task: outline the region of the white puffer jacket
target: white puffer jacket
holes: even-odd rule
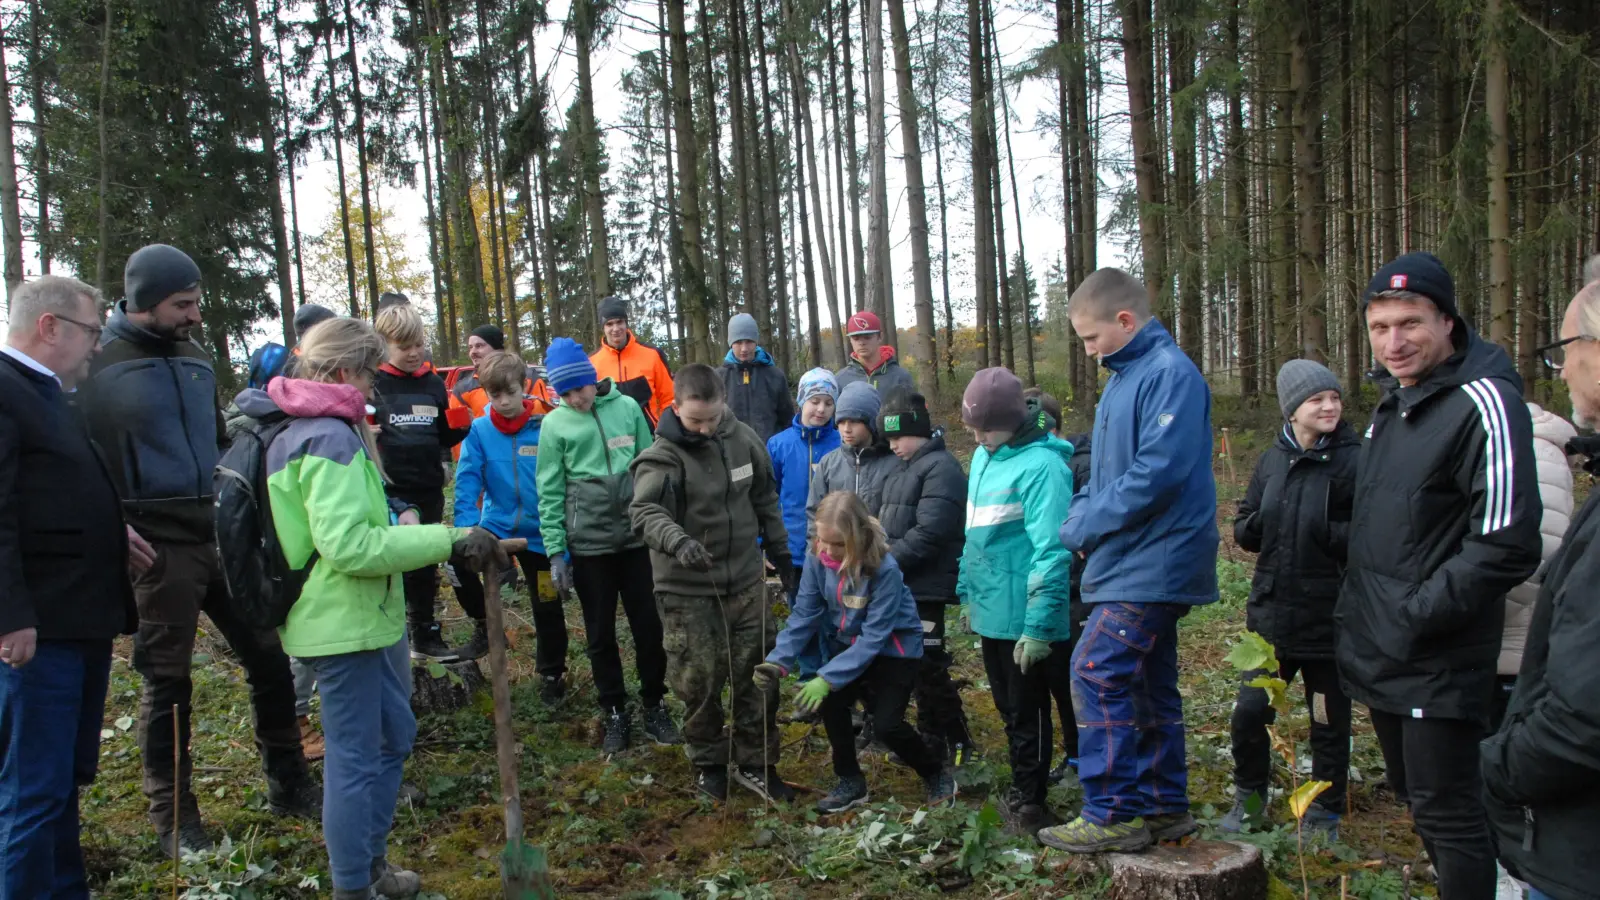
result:
[[[1556,553],[1569,526],[1574,507],[1573,476],[1564,447],[1577,433],[1573,424],[1533,403],[1527,403],[1532,421],[1539,488],[1543,509],[1540,527],[1542,542],[1541,563],[1546,562]],[[1497,668],[1498,674],[1512,676],[1518,673],[1529,627],[1543,572],[1542,568],[1526,582],[1513,588],[1507,595],[1503,640]]]

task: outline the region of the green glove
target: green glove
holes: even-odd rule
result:
[[[1050,643],[1024,635],[1016,643],[1013,656],[1014,661],[1018,666],[1021,672],[1027,673],[1032,666],[1046,659],[1050,654],[1052,649]]]
[[[816,711],[831,692],[831,687],[822,677],[816,677],[802,686],[797,704],[801,712],[810,713]]]

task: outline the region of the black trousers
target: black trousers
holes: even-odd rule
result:
[[[408,624],[413,634],[436,623],[435,608],[438,584],[438,566],[432,565],[406,572],[402,575]],[[444,495],[442,490],[415,492],[391,489],[389,495],[417,508],[422,524],[437,524],[443,521]],[[481,584],[479,586],[475,611],[458,593],[464,609],[474,619],[484,619]],[[460,573],[466,567],[458,565],[455,569]]]
[[[1310,743],[1313,756],[1313,775],[1315,780],[1331,782],[1332,787],[1319,796],[1314,803],[1328,811],[1340,814],[1345,812],[1350,750],[1352,702],[1342,691],[1336,663],[1332,660],[1308,660],[1288,658],[1280,660],[1279,678],[1291,683],[1297,673],[1303,675],[1310,712]],[[1250,793],[1265,794],[1271,779],[1272,766],[1270,740],[1266,727],[1275,721],[1276,714],[1264,689],[1244,686],[1264,672],[1256,670],[1244,674],[1231,722],[1232,750],[1235,763],[1235,783],[1240,797]]]
[[[904,715],[921,670],[921,661],[879,656],[857,680],[831,692],[821,706],[823,723],[831,746],[834,772],[841,777],[860,777],[861,771],[857,755],[851,711],[858,699],[864,699],[878,739],[921,776],[930,777],[939,772],[943,762],[922,739],[917,730],[906,722]],[[862,690],[870,687],[863,698]]]
[[[1013,660],[1015,641],[983,637],[981,642],[986,675],[990,682],[993,699],[1004,723],[1008,740],[1013,786],[1026,803],[1045,804],[1052,753],[1053,725],[1050,708],[1049,671],[1053,659],[1062,653],[1058,644],[1049,658],[1024,674]]]
[[[960,695],[949,673],[952,661],[946,642],[946,604],[938,601],[916,603],[922,623],[924,654],[920,661],[915,687],[917,711],[917,730],[949,748],[959,744],[970,749],[972,742]]]
[[[528,550],[514,555],[528,584],[535,632],[535,664],[537,673],[544,678],[558,678],[564,675],[569,642],[563,606],[558,597],[545,599],[538,591],[537,572],[550,570],[549,557]],[[457,598],[470,617],[483,619],[483,613],[474,614],[474,610],[485,610],[484,590],[482,580],[463,564],[452,563],[461,586],[456,591]]]
[[[572,558],[573,576],[585,623],[587,635],[586,654],[590,662],[600,704],[603,710],[621,709],[626,702],[627,695],[617,637],[617,609],[619,597],[633,635],[642,704],[647,707],[658,706],[666,692],[666,656],[663,646],[663,628],[655,597],[652,571],[648,551],[642,547],[617,553]]]
[[[1465,720],[1403,717],[1373,709],[1370,715],[1384,756],[1388,780],[1398,796],[1409,804],[1415,827],[1436,870],[1440,900],[1493,900],[1496,891],[1495,844],[1489,830],[1482,795],[1478,742],[1486,735],[1481,724]]]

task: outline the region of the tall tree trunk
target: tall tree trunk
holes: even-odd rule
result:
[[[1006,151],[1007,170],[1011,191],[1014,215],[1017,226],[1016,283],[1013,287],[1014,297],[1020,308],[1027,380],[1029,384],[1037,384],[1033,342],[1033,316],[1026,269],[1026,257],[1021,205],[1009,124],[1010,120],[1008,92],[1004,82],[1003,61],[995,32],[993,8],[990,4],[987,15],[990,46],[996,70],[1001,76],[998,83],[1002,129]],[[1003,233],[1000,242],[1004,255]],[[997,197],[999,183],[997,170]]]
[[[1365,331],[1360,313],[1356,279],[1361,277],[1358,268],[1358,218],[1355,180],[1357,141],[1355,126],[1355,95],[1353,52],[1355,18],[1350,6],[1340,5],[1340,16],[1343,27],[1340,42],[1341,138],[1345,148],[1342,167],[1343,239],[1343,283],[1338,292],[1339,303],[1345,311],[1346,335],[1345,385],[1348,396],[1358,396],[1362,380],[1362,347],[1365,340]]]
[[[448,323],[445,312],[445,297],[441,274],[442,270],[439,251],[438,226],[435,209],[428,109],[428,100],[424,86],[421,64],[414,75],[418,101],[418,117],[424,177],[424,187],[429,245],[429,259],[434,291],[434,301],[437,326],[434,339],[442,349],[450,349],[453,359],[453,348],[448,347]]]
[[[728,49],[726,54],[729,80],[729,109],[732,161],[740,244],[740,263],[741,307],[746,312],[756,316],[758,305],[765,304],[760,291],[765,286],[756,279],[758,249],[756,245],[757,227],[752,217],[754,204],[750,159],[752,148],[747,144],[745,82],[742,70],[747,61],[736,5],[741,0],[730,0],[727,27]]]
[[[545,258],[542,262],[539,244],[539,217],[537,213],[537,197],[533,189],[532,174],[533,161],[525,156],[520,167],[521,204],[525,237],[528,249],[528,261],[533,283],[534,324],[536,345],[541,353],[548,346],[549,332],[545,301],[545,264],[553,265],[555,261]],[[531,79],[538,79],[535,50],[538,23],[534,23],[527,37],[527,63]],[[524,92],[523,64],[520,56],[513,53],[513,88],[517,97],[528,96]]]
[[[768,235],[771,239],[777,298],[777,326],[772,333],[779,343],[779,364],[787,372],[792,368],[792,336],[790,328],[791,318],[781,200],[783,193],[777,167],[779,148],[775,133],[765,38],[765,13],[762,0],[755,0],[754,48],[761,84],[761,105],[764,124],[766,197]]]
[[[452,220],[455,208],[450,184],[452,180],[444,152],[443,82],[438,53],[430,52],[428,56],[429,85],[425,101],[431,113],[433,125],[430,146],[426,149],[432,153],[435,162],[434,169],[438,176],[437,197],[439,236],[438,250],[443,269],[441,282],[444,294],[444,315],[441,326],[441,340],[445,340],[449,348],[449,357],[454,360],[461,350],[454,259],[454,243],[452,239]]]
[[[837,285],[823,212],[821,174],[816,163],[815,140],[808,78],[795,41],[787,41],[786,45],[796,105],[797,138],[804,144],[797,151],[797,167],[803,182],[807,166],[811,172],[810,189],[811,205],[817,213],[817,241],[819,245],[826,299],[835,345],[841,365],[846,358],[838,298]],[[808,295],[812,297],[812,366],[824,365],[813,285],[808,280]],[[809,256],[810,240],[804,233],[806,226],[806,205],[801,202],[802,242]],[[786,13],[792,34],[796,26],[792,0],[786,0]]]
[[[1536,384],[1539,364],[1535,348],[1540,342],[1540,303],[1546,295],[1546,262],[1555,252],[1554,241],[1536,236],[1544,233],[1543,183],[1551,178],[1545,167],[1549,159],[1545,118],[1550,107],[1544,74],[1545,66],[1549,65],[1547,51],[1540,50],[1540,63],[1528,66],[1523,96],[1529,99],[1521,105],[1523,161],[1521,167],[1525,173],[1520,188],[1523,209],[1521,233],[1524,240],[1538,243],[1522,251],[1524,273],[1519,300],[1517,339],[1517,359],[1520,373],[1531,394]],[[1542,19],[1548,24],[1549,2],[1545,0],[1539,4]]]
[[[0,27],[0,226],[4,231],[3,269],[8,299],[24,279],[21,219],[16,160],[13,143],[13,115],[8,68],[4,53],[7,37]],[[42,111],[35,109],[36,119]]]
[[[887,190],[886,143],[886,96],[882,18],[884,0],[865,0],[866,13],[863,19],[869,71],[868,124],[869,158],[869,230],[868,251],[869,269],[867,306],[883,316],[886,342],[897,346],[898,339],[892,289],[893,275],[890,257]]]
[[[992,342],[989,327],[992,317],[991,311],[997,304],[994,279],[995,254],[993,243],[992,183],[988,149],[993,143],[988,134],[988,93],[984,76],[986,59],[984,33],[983,0],[967,0],[968,56],[970,79],[971,191],[974,207],[973,233],[974,237],[974,291],[976,314],[976,352],[975,367],[982,368],[998,364],[998,340]]]
[[[1072,68],[1081,67],[1085,62],[1076,38],[1075,11],[1071,0],[1055,0],[1054,6],[1057,47],[1057,105],[1062,179],[1064,239],[1063,246],[1063,291],[1069,296],[1076,279],[1079,265],[1077,258],[1076,233],[1078,226],[1074,169],[1074,158],[1077,151],[1073,77],[1069,73]],[[1068,379],[1073,399],[1081,398],[1083,391],[1083,373],[1080,362],[1081,344],[1069,334],[1066,339],[1068,359]]]
[[[903,0],[887,0],[895,64],[909,213],[914,299],[917,333],[915,348],[923,393],[931,399],[938,398],[939,388],[935,346],[929,234],[917,100],[913,83],[909,39]]]
[[[46,81],[42,48],[43,14],[38,0],[29,0],[29,64],[32,113],[35,121],[33,154],[34,160],[34,183],[38,210],[35,231],[42,274],[51,274],[52,243],[50,220],[50,193],[51,186],[49,145],[43,125],[46,105],[44,86]]]
[[[1171,227],[1173,266],[1177,271],[1177,332],[1180,345],[1198,367],[1205,368],[1203,329],[1201,316],[1204,255],[1199,226],[1203,216],[1198,206],[1198,188],[1196,168],[1196,124],[1198,104],[1204,102],[1189,96],[1195,70],[1194,4],[1189,0],[1168,0],[1168,69],[1173,171],[1173,215],[1163,217]]]
[[[850,11],[851,0],[841,0],[842,22],[842,56],[844,63],[845,101],[842,127],[847,143],[848,165],[840,171],[840,178],[848,178],[849,214],[855,281],[855,309],[865,308],[867,301],[867,271],[860,221],[860,159],[856,143],[856,105],[853,73],[854,67],[851,46]],[[841,217],[846,208],[841,199]]]
[[[260,117],[256,124],[257,135],[262,145],[267,171],[270,223],[274,248],[275,273],[280,299],[280,316],[285,346],[293,346],[297,339],[293,323],[295,305],[289,242],[285,225],[275,125],[274,98],[265,70],[265,52],[260,36],[262,21],[257,0],[246,0],[245,8],[250,21],[251,62],[261,109]],[[5,67],[0,61],[0,71]]]
[[[433,15],[435,76],[442,87],[440,102],[445,115],[435,118],[443,123],[442,148],[448,148],[448,193],[452,217],[452,254],[459,278],[455,280],[453,298],[457,308],[450,313],[467,331],[487,323],[488,314],[482,264],[481,239],[471,197],[472,180],[469,147],[473,144],[472,119],[460,75],[456,70],[449,26],[437,0],[427,0]]]
[[[577,49],[579,125],[581,135],[583,192],[590,240],[590,273],[592,293],[592,306],[611,293],[611,284],[608,239],[604,217],[605,200],[600,181],[600,137],[595,115],[591,67],[591,44],[594,29],[592,0],[576,0],[572,9],[575,39]]]
[[[1488,41],[1485,92],[1485,107],[1489,128],[1489,142],[1487,162],[1488,193],[1489,285],[1491,312],[1490,339],[1515,356],[1513,290],[1510,254],[1511,213],[1508,179],[1509,161],[1508,93],[1509,80],[1504,31],[1505,25],[1503,0],[1488,0],[1486,19]]]
[[[1142,271],[1153,305],[1164,294],[1167,280],[1164,206],[1166,202],[1163,175],[1162,155],[1155,131],[1156,104],[1154,96],[1151,7],[1150,0],[1117,0],[1121,19],[1123,52],[1126,74],[1137,192],[1139,201],[1139,221]]]
[[[699,153],[691,100],[685,0],[663,0],[667,16],[670,51],[670,90],[672,106],[672,125],[677,142],[676,151],[678,199],[676,211],[680,218],[679,234],[683,270],[678,305],[685,314],[692,359],[713,361],[715,348],[711,340],[709,316],[711,308],[707,294],[706,266],[702,240],[699,179]]]
[[[1015,327],[1011,262],[1005,243],[1004,206],[1000,172],[998,112],[995,97],[998,78],[996,54],[992,48],[992,6],[989,0],[983,0],[982,9],[984,37],[984,83],[987,94],[986,109],[988,117],[986,136],[989,142],[985,154],[989,169],[988,182],[992,194],[994,257],[994,271],[998,280],[1000,301],[998,307],[991,307],[991,318],[995,321],[997,335],[1003,352],[1002,364],[1015,372]]]
[[[324,37],[325,61],[329,84],[329,96],[332,109],[332,126],[338,187],[340,199],[340,221],[344,247],[350,315],[357,318],[361,316],[355,270],[353,241],[351,229],[348,190],[346,182],[343,152],[342,105],[339,100],[339,88],[332,48],[334,28],[332,20],[324,6],[319,12],[327,27]]]
[[[953,379],[955,362],[954,347],[954,320],[950,286],[948,215],[943,167],[942,132],[938,100],[938,65],[942,55],[939,30],[943,0],[936,0],[933,17],[934,25],[933,48],[928,69],[927,87],[934,145],[935,177],[941,233],[941,275],[945,339],[944,343],[946,375]],[[936,365],[936,361],[930,358],[929,365]],[[919,9],[919,28],[921,17]]]
[[[363,217],[362,227],[365,244],[365,261],[369,308],[375,317],[380,287],[378,283],[375,254],[374,215],[371,201],[364,98],[361,86],[360,68],[351,0],[344,0],[345,32],[348,48],[348,62],[351,74],[351,87],[355,124],[358,160],[357,158]]]
[[[1231,82],[1228,92],[1228,108],[1229,122],[1227,167],[1228,185],[1227,191],[1228,217],[1233,246],[1229,256],[1234,262],[1232,268],[1238,299],[1235,321],[1242,397],[1253,400],[1257,396],[1259,364],[1255,326],[1256,312],[1249,218],[1247,163],[1250,150],[1243,117],[1244,66],[1241,55],[1240,12],[1251,0],[1235,0],[1228,14],[1227,35],[1228,59],[1235,60],[1240,67],[1239,77]]]
[[[1275,302],[1273,313],[1273,341],[1274,359],[1267,370],[1275,372],[1280,363],[1290,358],[1296,343],[1298,296],[1295,267],[1296,218],[1293,191],[1293,153],[1292,104],[1287,93],[1279,91],[1273,97],[1272,155],[1270,181],[1274,227],[1270,254],[1271,286],[1265,294]],[[1277,83],[1288,83],[1288,62],[1284,52],[1274,52],[1271,68]],[[1281,27],[1274,27],[1271,32],[1279,48],[1285,43]]]
[[[801,117],[809,117],[809,109],[802,104],[808,103],[795,75],[791,71],[791,88],[795,106],[793,129],[795,164],[797,179],[794,206],[798,212],[800,238],[808,320],[807,343],[809,366],[823,366],[821,331],[808,206],[806,169],[810,152],[808,142],[809,125]],[[830,267],[826,249],[826,236],[819,226],[818,237],[823,246],[823,266]],[[816,180],[814,173],[810,183],[812,191],[816,192]],[[827,288],[831,296],[833,288],[829,271]],[[792,21],[787,8],[784,19]],[[837,307],[833,306],[836,323]]]
[[[287,64],[283,49],[282,32],[278,27],[281,8],[281,3],[274,5],[273,24],[278,61],[277,65],[278,85],[277,102],[279,106],[285,140],[284,157],[289,193],[289,221],[297,289],[298,303],[303,305],[307,300],[304,273],[301,234],[298,223],[298,209],[296,179],[293,152],[289,145],[289,138],[292,132],[286,78]]]
[[[1401,24],[1396,22],[1391,0],[1373,0],[1371,9],[1374,20],[1371,25],[1381,49],[1381,56],[1374,60],[1372,89],[1374,93],[1372,165],[1375,183],[1377,250],[1383,264],[1399,256],[1399,203],[1396,190],[1396,136],[1400,127],[1396,115],[1394,73],[1399,67],[1398,52],[1390,48],[1399,42],[1390,39]]]
[[[745,159],[745,174],[751,209],[749,236],[755,268],[745,275],[748,297],[761,334],[765,337],[771,336],[772,303],[770,289],[771,285],[767,244],[768,235],[760,131],[756,106],[757,101],[751,60],[750,33],[744,0],[733,0],[733,24],[736,30],[740,57],[744,64],[740,68],[743,103],[739,106],[737,122],[744,133]]]
[[[1089,70],[1087,54],[1091,32],[1088,16],[1092,7],[1088,0],[1073,0],[1075,8],[1075,43],[1085,51],[1086,65],[1073,67],[1076,138],[1077,146],[1074,184],[1078,193],[1077,209],[1079,220],[1077,277],[1081,279],[1097,269],[1098,225],[1098,170],[1097,138],[1091,122],[1089,98]],[[1084,391],[1081,397],[1080,411],[1092,418],[1098,395],[1098,360],[1084,352],[1080,358]],[[1097,92],[1100,77],[1098,53],[1093,59]]]
[[[1298,202],[1298,262],[1301,291],[1300,319],[1303,357],[1324,364],[1328,359],[1327,305],[1324,289],[1326,186],[1322,155],[1322,124],[1320,45],[1320,0],[1294,0],[1290,25],[1291,90],[1293,94],[1293,125],[1295,144],[1295,173]]]
[[[726,307],[732,300],[728,267],[727,235],[724,212],[725,208],[722,169],[720,157],[720,130],[716,99],[715,58],[714,38],[709,21],[709,0],[701,0],[698,9],[698,19],[704,64],[702,71],[707,122],[709,137],[707,144],[707,167],[710,173],[711,201],[713,212],[713,231],[715,238],[715,265],[718,291],[714,298],[707,287],[707,316],[709,320],[713,311]],[[715,344],[709,328],[705,339],[715,360]]]
[[[103,11],[101,71],[98,96],[97,129],[99,151],[98,220],[98,239],[96,259],[96,288],[104,295],[107,290],[108,264],[107,256],[110,240],[109,182],[110,166],[108,130],[108,103],[110,87],[111,33],[111,21],[112,15],[111,0],[105,0]]]

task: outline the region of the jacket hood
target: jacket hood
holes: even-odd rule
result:
[[[990,456],[994,459],[1003,459],[1031,450],[1037,445],[1048,451],[1058,453],[1064,462],[1070,463],[1073,452],[1073,446],[1042,427],[1038,420],[1034,419],[1025,423],[1023,429]]]
[[[935,430],[932,435],[927,441],[907,463],[908,466],[930,454],[946,451],[946,445],[943,428]]]
[[[241,413],[252,418],[261,419],[282,411],[265,390],[252,388],[240,392],[236,397],[234,402]]]
[[[873,374],[896,362],[896,352],[893,347],[885,345],[879,348],[878,360],[870,369],[856,356],[852,352],[848,365],[861,370],[869,375]]]
[[[1311,450],[1326,450],[1344,446],[1359,445],[1362,439],[1346,421],[1341,419],[1333,432],[1321,437]],[[1293,454],[1310,452],[1300,446],[1294,434],[1292,425],[1287,423],[1278,435],[1277,444],[1280,448]]]
[[[1139,329],[1125,346],[1102,359],[1101,364],[1114,372],[1118,372],[1159,347],[1174,343],[1172,336],[1159,320],[1152,318]]]
[[[819,438],[825,433],[832,430],[836,430],[836,424],[834,419],[831,415],[828,422],[820,426],[808,426],[802,423],[801,414],[797,412],[793,418],[791,424],[800,431],[802,437],[813,441]]]
[[[724,360],[724,365],[737,367],[748,366],[775,366],[774,360],[765,348],[758,346],[753,360],[748,363],[737,360],[731,348],[727,353]]]
[[[657,436],[687,449],[697,449],[710,443],[713,439],[724,440],[733,434],[738,424],[730,409],[725,408],[714,437],[690,431],[683,426],[674,408],[669,407],[664,410],[656,430]]]
[[[106,329],[107,336],[115,336],[143,346],[162,348],[170,347],[178,342],[171,339],[163,337],[137,324],[126,316],[126,299],[116,304],[107,322]],[[102,343],[109,338],[103,336]]]
[[[326,417],[337,418],[353,423],[361,422],[366,415],[367,401],[355,386],[279,377],[269,383],[266,392],[272,402],[286,414],[301,418],[315,418]]]

